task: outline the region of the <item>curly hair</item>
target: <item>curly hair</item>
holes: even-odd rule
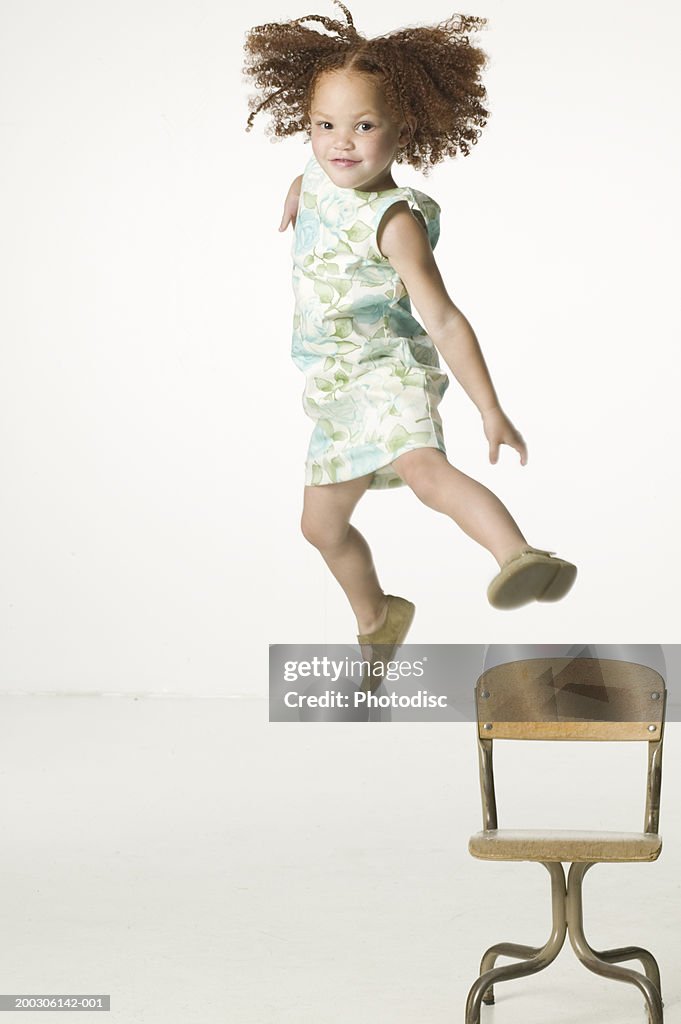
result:
[[[250,131],[257,112],[269,107],[274,127],[264,133],[269,136],[286,137],[311,130],[309,113],[315,84],[324,73],[341,69],[376,76],[383,88],[386,103],[397,121],[411,121],[410,140],[396,152],[396,163],[407,163],[427,175],[431,167],[460,151],[465,157],[478,139],[490,113],[485,106],[487,93],[479,75],[489,59],[482,50],[471,44],[466,33],[484,28],[487,18],[455,14],[438,25],[409,27],[369,39],[356,30],[351,13],[340,0],[334,0],[345,12],[346,24],[321,15],[310,15],[285,22],[260,25],[246,33],[247,63],[242,69],[264,95],[248,97],[249,114],[246,131]],[[301,25],[307,21],[320,22],[331,34],[325,34]]]

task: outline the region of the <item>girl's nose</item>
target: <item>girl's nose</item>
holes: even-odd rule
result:
[[[335,144],[340,149],[345,149],[351,147],[351,130],[344,131],[338,128],[335,134]]]

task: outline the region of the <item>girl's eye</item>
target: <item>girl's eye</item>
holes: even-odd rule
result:
[[[323,128],[330,124],[330,122],[318,122],[319,126]],[[366,122],[359,123],[371,129],[374,126],[370,123]],[[367,134],[364,132],[362,132],[362,134]]]

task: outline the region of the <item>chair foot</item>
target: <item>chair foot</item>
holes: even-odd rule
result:
[[[571,865],[568,876],[566,905],[568,932],[572,947],[579,960],[591,971],[602,976],[636,985],[645,997],[650,1024],[663,1024],[663,1004],[661,993],[659,967],[653,955],[641,947],[631,946],[599,951],[595,950],[589,945],[583,930],[582,881],[587,870],[593,866],[593,862],[578,862]],[[645,975],[627,968],[615,966],[619,961],[639,958],[644,968]]]
[[[545,865],[551,877],[553,921],[551,937],[543,947],[536,947],[507,942],[500,942],[490,947],[482,957],[479,977],[470,989],[467,1000],[465,1018],[466,1024],[479,1024],[481,1003],[488,1005],[494,1004],[494,986],[496,982],[533,974],[546,968],[557,956],[564,943],[567,926],[565,908],[566,884],[562,863],[546,861]],[[519,958],[523,962],[494,968],[496,958],[501,955]]]

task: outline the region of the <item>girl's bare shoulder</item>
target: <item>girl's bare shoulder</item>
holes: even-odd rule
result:
[[[412,208],[406,199],[402,199],[392,204],[386,211],[382,218],[377,231],[377,243],[379,250],[386,258],[390,258],[390,254],[417,243],[422,244],[424,232],[428,246],[428,229],[424,216],[418,208]]]

